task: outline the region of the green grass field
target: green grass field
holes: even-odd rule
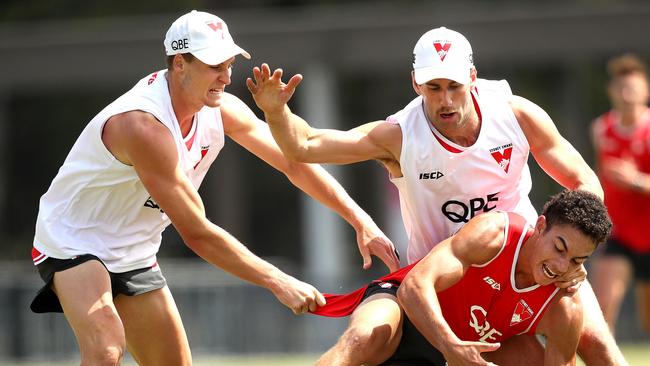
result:
[[[318,357],[317,355],[264,355],[260,356],[241,356],[207,357],[196,357],[194,364],[196,366],[297,366],[312,365]],[[650,344],[646,343],[640,343],[636,344],[622,344],[621,348],[631,366],[646,366],[650,365]],[[72,360],[67,362],[14,363],[5,363],[0,360],[0,365],[5,366],[64,366],[73,365],[77,362]],[[124,366],[135,366],[136,364],[132,362],[126,362]],[[579,365],[584,365],[580,362]]]

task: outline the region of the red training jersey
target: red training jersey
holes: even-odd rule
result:
[[[650,200],[650,196],[616,185],[599,171],[599,176],[604,192],[604,200],[613,223],[612,236],[634,252],[641,253],[650,253]],[[632,129],[626,129],[620,125],[618,115],[612,111],[606,113],[595,120],[594,125],[596,156],[599,167],[606,163],[611,158],[631,160],[642,173],[650,174],[650,109],[648,109],[639,125]]]
[[[500,252],[486,264],[471,266],[460,281],[449,288],[438,293],[438,297],[445,320],[460,339],[467,341],[499,342],[519,334],[527,333],[534,334],[537,324],[546,310],[549,303],[559,290],[555,285],[537,286],[520,289],[515,286],[515,269],[520,250],[524,242],[530,237],[532,230],[526,223],[523,217],[513,213],[507,213],[508,221],[506,239]],[[336,295],[326,294],[327,304],[313,313],[324,316],[345,316],[351,314],[361,301],[367,286],[345,295]],[[416,262],[376,281],[385,282],[400,283]]]

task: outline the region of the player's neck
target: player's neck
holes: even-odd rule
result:
[[[529,245],[525,245],[530,241],[529,237],[522,245],[519,251],[518,256],[516,259],[515,268],[514,281],[515,279],[515,286],[519,289],[527,288],[533,286],[537,284],[535,281],[532,271],[530,269],[534,266],[531,262],[533,246]]]
[[[173,110],[179,125],[182,135],[186,136],[191,129],[195,115],[201,108],[201,106],[194,106],[187,98],[188,93],[184,93],[179,81],[175,78],[168,74],[167,73],[169,94]]]
[[[625,127],[633,127],[636,125],[640,124],[645,114],[648,113],[648,107],[644,105],[636,105],[629,108],[619,109],[616,111],[619,116],[620,124]]]
[[[477,140],[479,136],[481,128],[481,122],[473,109],[472,112],[467,118],[452,125],[450,124],[444,124],[433,122],[431,122],[432,126],[441,134],[446,138],[456,144],[465,147],[472,146]]]

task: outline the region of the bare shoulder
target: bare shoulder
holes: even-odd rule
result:
[[[117,159],[126,164],[131,165],[133,162],[132,155],[139,146],[144,146],[160,144],[164,144],[166,141],[173,142],[170,131],[157,119],[150,113],[138,110],[134,110],[115,115],[108,119],[104,126],[102,133],[102,140],[107,148]]]
[[[224,92],[222,96],[221,105],[219,108],[224,126],[225,133],[229,134],[240,129],[244,128],[252,123],[257,118],[255,114],[246,103],[239,98],[232,94]]]
[[[540,119],[550,119],[547,113],[539,106],[535,103],[521,96],[514,95],[510,98],[509,103],[515,116],[520,124],[525,123],[529,123],[534,122]]]
[[[487,262],[496,256],[499,252],[504,244],[507,221],[506,216],[503,212],[491,212],[479,215],[473,218],[454,235],[452,239],[452,249],[457,257],[470,264],[482,264]]]

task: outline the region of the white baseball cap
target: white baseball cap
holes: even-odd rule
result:
[[[431,30],[423,34],[416,44],[413,51],[414,59],[413,65],[415,80],[417,84],[423,84],[431,80],[441,78],[452,80],[462,84],[469,84],[470,80],[470,71],[473,66],[472,48],[469,42],[462,34],[444,27],[440,27]]]
[[[165,36],[164,44],[167,55],[172,55],[184,53],[190,53],[204,63],[210,65],[217,65],[227,60],[236,55],[240,54],[250,60],[250,54],[235,44],[229,32],[226,23],[220,18],[209,13],[193,10],[190,12],[180,17],[172,23]]]

